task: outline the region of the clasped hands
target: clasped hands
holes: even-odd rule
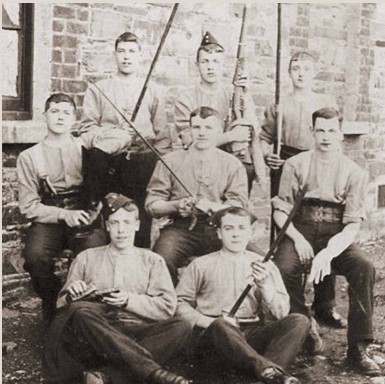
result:
[[[110,292],[102,297],[101,302],[117,307],[125,307],[129,300],[128,293],[125,291],[120,289],[115,291]],[[87,285],[84,281],[80,280],[76,280],[70,284],[68,288],[68,292],[71,296],[75,298],[83,294],[87,290]]]
[[[309,282],[313,282],[316,284],[320,283],[325,277],[331,274],[331,262],[334,257],[326,247],[315,255],[312,247],[308,241],[302,236],[298,236],[298,238],[294,242],[294,246],[299,258],[301,263],[307,271],[311,266],[310,273],[308,279]]]
[[[184,217],[188,217],[193,215],[194,209],[198,209],[203,212],[208,213],[211,211],[216,211],[217,209],[215,203],[206,198],[189,197],[185,197],[180,199],[176,201],[177,205],[177,210],[180,216]]]

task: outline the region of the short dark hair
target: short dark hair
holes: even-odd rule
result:
[[[117,50],[118,44],[121,42],[135,42],[138,46],[139,50],[141,50],[141,46],[139,38],[133,33],[131,32],[125,32],[118,37],[115,42],[115,50]]]
[[[296,61],[304,60],[308,60],[313,62],[315,64],[317,60],[316,60],[315,56],[310,53],[306,51],[297,51],[291,58],[289,64],[289,72],[291,69],[292,63]]]
[[[50,104],[53,103],[60,103],[64,102],[69,103],[73,106],[75,112],[76,110],[76,105],[74,100],[73,99],[73,98],[66,94],[62,93],[55,93],[48,97],[48,98],[45,103],[45,112],[50,108]]]
[[[214,109],[210,107],[202,106],[203,107],[199,107],[193,110],[190,115],[190,126],[193,117],[198,116],[202,118],[203,119],[210,117],[210,116],[214,116],[221,120],[219,113]]]
[[[218,211],[213,215],[212,222],[216,228],[220,228],[221,226],[223,217],[228,214],[231,214],[242,217],[248,217],[250,220],[250,224],[253,224],[256,220],[257,219],[255,215],[243,208],[244,207],[231,206]]]
[[[202,51],[205,51],[209,53],[214,53],[212,52],[219,53],[223,53],[224,51],[224,49],[220,46],[216,44],[212,43],[214,44],[209,44],[198,47],[196,59],[198,63],[199,59],[200,53]]]
[[[332,108],[321,108],[323,109],[316,110],[312,115],[312,125],[314,129],[315,123],[317,118],[330,119],[337,117],[340,125],[341,126],[343,119],[342,115],[336,109]]]

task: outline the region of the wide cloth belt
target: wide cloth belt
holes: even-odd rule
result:
[[[336,203],[329,202],[316,199],[305,199],[302,204],[296,216],[298,218],[312,221],[317,222],[323,222],[336,223],[342,221],[344,209],[344,205]]]

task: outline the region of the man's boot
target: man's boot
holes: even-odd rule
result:
[[[263,383],[268,384],[299,384],[299,380],[293,376],[287,373],[281,368],[277,366],[273,366],[271,367],[265,368],[261,373],[260,377],[261,377]]]
[[[323,352],[324,350],[324,343],[320,335],[319,334],[319,327],[317,322],[312,316],[310,319],[310,326],[309,333],[306,339],[304,344],[310,355],[314,356]]]
[[[349,345],[347,353],[347,363],[353,368],[363,374],[368,375],[376,376],[381,374],[381,370],[377,363],[372,359],[367,350],[367,342],[362,341],[352,345]]]

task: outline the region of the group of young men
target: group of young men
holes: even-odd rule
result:
[[[268,384],[299,383],[286,369],[304,345],[312,355],[324,351],[315,320],[305,303],[302,281],[304,271],[315,284],[314,312],[317,319],[333,327],[348,328],[347,361],[364,374],[377,375],[382,371],[367,351],[367,345],[374,339],[372,326],[374,267],[354,242],[364,216],[366,173],[342,153],[339,114],[334,100],[311,92],[316,60],[307,52],[296,53],[290,61],[289,74],[293,83],[293,93],[282,102],[282,155],[274,154],[271,146],[277,139],[274,107],[268,107],[259,137],[255,135],[256,121],[236,120],[226,127],[231,99],[231,89],[221,81],[224,49],[209,32],[205,34],[197,54],[197,63],[201,78],[200,84],[184,93],[175,103],[175,122],[184,148],[173,151],[171,135],[166,129],[165,110],[155,88],[149,86],[133,125],[156,151],[149,149],[109,100],[130,120],[140,88],[137,71],[141,55],[140,41],[132,32],[126,32],[115,41],[116,75],[89,87],[84,97],[83,114],[78,137],[70,135],[76,116],[76,104],[66,94],[53,94],[47,100],[45,110],[48,132],[44,141],[20,154],[17,164],[21,212],[32,221],[24,246],[25,269],[30,273],[35,290],[42,299],[43,318],[48,326],[44,359],[46,378],[53,383],[72,383],[80,379],[89,384],[146,382],[164,384],[188,384],[188,380],[163,368],[168,359],[193,341],[196,348],[210,351],[210,357],[239,369],[252,378]],[[258,141],[267,166],[282,171],[276,197],[272,200],[275,224],[282,228],[302,190],[306,188],[303,200],[272,261],[265,262],[253,246],[252,225],[254,218],[247,210],[251,165],[218,147],[229,143]],[[349,314],[347,323],[334,309],[334,274],[344,275],[349,285]],[[71,248],[76,255],[63,287],[54,273],[54,260],[63,248]],[[151,218],[162,219],[160,233],[150,252]],[[252,287],[234,314],[231,309],[249,282]],[[243,77],[238,83],[246,90],[249,83]]]

